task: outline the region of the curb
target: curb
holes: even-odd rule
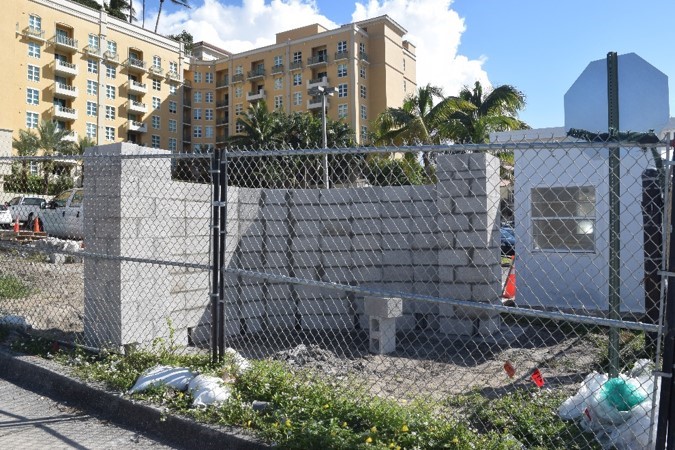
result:
[[[33,391],[58,400],[64,400],[85,410],[94,412],[110,421],[151,435],[179,448],[185,448],[243,450],[260,450],[273,448],[244,433],[233,427],[220,427],[199,423],[190,419],[165,413],[157,407],[142,404],[77,380],[58,372],[53,368],[62,366],[41,358],[16,354],[0,348],[0,377]]]

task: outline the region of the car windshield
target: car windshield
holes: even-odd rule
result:
[[[39,206],[44,200],[41,198],[25,198],[24,200],[24,204],[26,205]]]
[[[72,192],[70,191],[66,191],[56,196],[53,200],[54,205],[58,207],[65,207],[68,199],[70,196]]]
[[[18,205],[21,199],[20,197],[15,197],[9,201],[9,205],[12,206]]]

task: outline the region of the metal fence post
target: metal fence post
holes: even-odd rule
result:
[[[220,195],[220,151],[214,150],[212,156],[211,176],[213,189],[212,200],[211,236],[212,240],[212,251],[211,262],[212,280],[210,310],[211,318],[210,323],[211,327],[210,332],[211,357],[213,362],[217,361],[219,356],[218,347],[218,336],[223,333],[219,329],[218,323],[219,307],[220,282],[221,278],[220,255]]]
[[[228,168],[227,149],[213,151],[219,153],[220,165],[219,175],[220,199],[219,210],[220,208],[220,222],[219,226],[220,238],[219,243],[220,247],[218,256],[219,286],[218,325],[218,360],[222,361],[224,354],[225,323],[224,310],[225,289],[224,270],[226,249],[227,227],[227,202]]]

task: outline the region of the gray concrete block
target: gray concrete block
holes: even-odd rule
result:
[[[294,329],[295,327],[296,317],[293,315],[271,315],[267,317],[267,321],[269,328],[274,329]]]
[[[472,285],[472,299],[478,301],[492,302],[497,303],[501,297],[502,289],[502,284],[498,281],[488,284],[476,284]]]
[[[466,231],[470,230],[471,225],[469,216],[464,215],[443,215],[438,218],[437,221],[438,230],[442,233],[461,231]]]
[[[501,253],[498,247],[484,249],[478,248],[474,249],[471,255],[471,264],[479,266],[488,265],[499,265],[501,260]]]
[[[413,267],[413,277],[414,281],[419,281],[429,283],[435,283],[440,280],[439,273],[439,267],[435,265],[431,266],[417,266]]]
[[[349,251],[352,247],[352,241],[351,237],[347,236],[323,236],[319,242],[319,246],[313,248],[320,248],[324,252]]]
[[[429,266],[438,264],[438,253],[434,251],[425,250],[419,250],[417,251],[412,251],[412,261],[413,265],[417,266],[424,265]]]
[[[413,262],[412,257],[412,251],[408,250],[393,250],[383,252],[383,265],[412,266]]]
[[[297,237],[293,238],[292,243],[291,249],[293,252],[312,251],[318,251],[320,247],[319,242],[319,236],[304,236],[302,237]]]
[[[382,227],[382,220],[378,218],[379,219],[365,219],[355,220],[351,226],[352,231],[356,235],[373,235],[381,233]]]
[[[351,213],[351,217],[355,219],[365,219],[380,218],[380,209],[381,205],[378,203],[356,203],[350,206]]]
[[[377,250],[381,249],[381,237],[373,235],[359,235],[351,238],[351,246],[354,251],[369,250]]]
[[[456,282],[451,284],[449,283],[441,283],[439,287],[439,297],[444,298],[456,299],[461,300],[472,300],[471,284],[461,284]]]
[[[414,279],[414,274],[411,266],[382,266],[382,280],[386,282],[412,282]]]
[[[332,251],[322,253],[322,262],[325,267],[350,267],[353,263],[352,252],[348,251]]]
[[[336,314],[349,315],[349,305],[346,299],[341,300],[333,299],[304,299],[300,301],[299,309],[304,316],[305,314],[312,315],[332,315]]]
[[[301,322],[302,329],[318,329],[322,330],[329,329],[349,329],[354,328],[350,317],[345,315],[303,315]]]
[[[401,316],[403,312],[403,302],[401,298],[389,297],[388,298],[372,297],[368,296],[364,298],[364,311],[366,315],[389,319]]]
[[[472,248],[487,248],[494,247],[492,233],[488,237],[488,232],[484,231],[459,231],[455,233],[455,246],[458,248],[463,248],[467,249]]]
[[[476,331],[474,322],[470,320],[447,318],[443,317],[439,319],[439,332],[447,335],[466,336],[472,336]]]
[[[501,268],[497,265],[493,266],[457,267],[456,274],[457,279],[465,283],[491,283],[501,279]]]
[[[294,267],[303,268],[315,268],[322,263],[322,253],[318,251],[304,251],[302,252],[297,252],[292,255],[293,259],[293,263]]]
[[[369,339],[369,352],[377,354],[386,354],[394,352],[396,349],[396,318],[390,318],[388,319],[384,318],[371,316],[370,319],[369,330],[370,334]]]
[[[439,267],[444,266],[467,266],[470,262],[469,254],[466,250],[458,249],[443,249],[438,252],[438,259]]]
[[[378,282],[382,280],[383,276],[383,271],[381,267],[356,267],[353,271],[354,277],[356,282],[363,283],[367,283]]]
[[[321,218],[324,220],[346,220],[351,218],[351,210],[349,206],[344,204],[338,205],[327,205],[321,204]]]

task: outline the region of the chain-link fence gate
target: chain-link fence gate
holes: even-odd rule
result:
[[[664,144],[590,142],[570,139],[483,145],[319,150],[229,150],[210,155],[181,155],[125,144],[100,147],[81,157],[63,158],[83,167],[83,190],[56,197],[27,194],[47,200],[34,217],[50,237],[8,231],[1,242],[3,291],[0,306],[5,322],[28,323],[34,331],[95,348],[147,345],[161,337],[180,352],[209,351],[217,360],[230,346],[248,358],[281,360],[290,371],[303,371],[401,403],[423,402],[439,416],[462,423],[478,434],[496,433],[526,448],[591,448],[647,444],[656,423],[654,369],[659,365],[663,303],[661,215],[668,202]],[[56,161],[52,158],[14,158],[10,182],[40,185],[30,172],[31,164]],[[613,148],[619,148],[619,184],[611,183],[609,160]],[[19,227],[33,227],[27,215]],[[327,154],[328,187],[323,173]],[[22,209],[9,207],[13,219]]]

